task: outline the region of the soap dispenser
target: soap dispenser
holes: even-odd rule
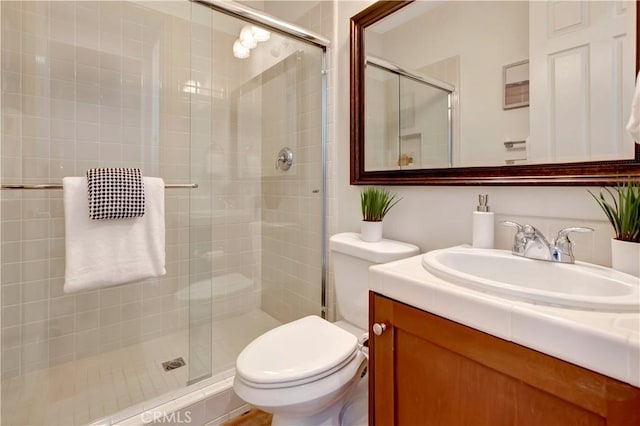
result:
[[[488,194],[479,194],[477,210],[473,212],[473,225],[472,246],[475,248],[494,248],[494,213],[489,211],[488,200]]]

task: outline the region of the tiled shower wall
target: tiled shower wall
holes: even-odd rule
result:
[[[123,2],[18,2],[2,1],[2,183],[60,183],[62,177],[83,175],[87,168],[117,166],[140,167],[145,176],[162,176],[168,183],[187,183],[194,177],[190,175],[190,97],[183,86],[190,76],[190,21],[142,6]],[[174,295],[189,283],[189,189],[166,190],[166,232],[167,276],[103,290],[68,294],[63,293],[64,269],[64,224],[61,191],[2,191],[2,376],[9,377],[159,336],[171,331],[186,330],[188,318],[188,301]],[[190,4],[180,6],[188,18]]]

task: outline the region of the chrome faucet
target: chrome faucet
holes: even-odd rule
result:
[[[515,222],[508,221],[504,221],[500,224],[516,228],[516,233],[514,237],[514,244],[512,250],[513,255],[534,259],[563,263],[575,263],[575,258],[572,251],[572,244],[569,238],[568,234],[572,232],[592,232],[593,228],[583,227],[570,227],[561,229],[554,240],[549,241],[538,229],[531,225],[521,225]]]

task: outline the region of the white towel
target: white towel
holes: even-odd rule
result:
[[[640,72],[637,77],[635,90],[633,96],[632,100],[630,117],[628,122],[626,128],[629,133],[634,139],[636,143],[640,143]]]
[[[145,214],[141,217],[123,219],[93,220],[89,218],[87,183],[86,177],[64,177],[63,181],[65,225],[66,266],[64,292],[74,292],[102,288],[165,275],[164,181],[160,178],[144,177],[146,204]]]

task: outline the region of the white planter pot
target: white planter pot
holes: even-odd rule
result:
[[[382,238],[383,222],[381,221],[375,222],[362,220],[361,223],[361,238],[363,241],[372,242],[380,241]]]
[[[640,243],[630,242],[612,239],[611,243],[612,253],[612,268],[625,273],[640,277]]]

